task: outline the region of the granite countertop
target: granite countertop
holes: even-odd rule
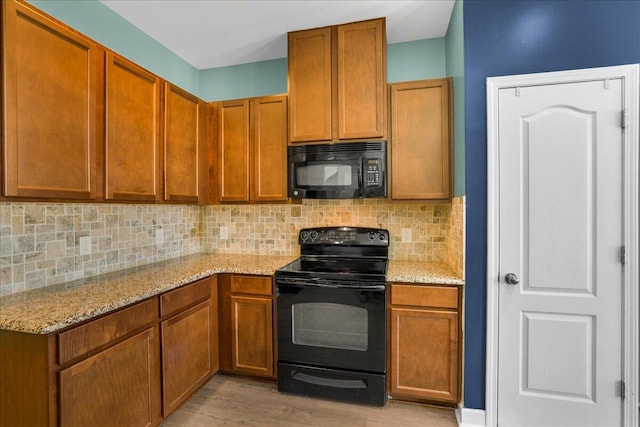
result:
[[[0,298],[0,329],[39,334],[46,334],[148,298],[216,273],[234,273],[264,275],[273,275],[275,271],[297,257],[290,256],[213,254],[204,254],[183,257],[139,267],[10,295]]]
[[[464,280],[457,275],[452,269],[445,264],[441,262],[409,261],[400,261],[390,260],[388,265],[387,274],[387,282],[394,282],[422,283],[429,284],[456,285],[464,285]]]
[[[294,260],[297,256],[243,255],[234,254],[202,254],[183,257],[47,287],[0,297],[0,329],[37,334],[47,334],[98,316],[217,273],[229,273],[263,275],[273,275],[276,270]],[[387,281],[455,285],[463,285],[464,281],[456,276],[452,270],[444,264],[435,262],[389,261]]]

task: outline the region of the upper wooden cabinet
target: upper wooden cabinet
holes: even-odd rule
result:
[[[166,201],[175,202],[198,202],[204,192],[202,188],[205,174],[203,168],[205,164],[204,141],[206,137],[206,104],[198,98],[179,88],[165,81],[164,137],[164,197]]]
[[[218,181],[220,202],[250,202],[287,201],[287,96],[268,96],[257,98],[222,102],[218,104]]]
[[[58,198],[87,200],[97,197],[97,154],[102,110],[99,106],[103,95],[101,84],[103,76],[104,52],[97,44],[25,4],[12,1],[2,1],[2,51],[4,68],[3,97],[4,146],[3,151],[3,196],[15,197]]]
[[[384,18],[322,28],[292,32],[288,34],[289,127],[289,142],[333,141],[386,138],[387,105],[386,84],[386,31]]]
[[[451,200],[453,184],[452,147],[453,132],[452,91],[452,78],[447,78],[390,84],[391,136],[391,166],[390,177],[391,187],[390,198],[394,200]]]
[[[131,62],[107,51],[106,74],[105,173],[105,199],[147,201],[154,201],[160,199],[161,174],[160,129],[161,79]]]

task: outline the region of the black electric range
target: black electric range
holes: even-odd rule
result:
[[[387,230],[361,227],[320,227],[300,230],[301,257],[275,272],[277,290],[278,370],[278,387],[280,391],[345,401],[382,405],[386,403],[386,275],[388,257],[389,235]]]

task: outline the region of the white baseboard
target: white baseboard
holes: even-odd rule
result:
[[[458,424],[459,427],[485,427],[486,424],[485,419],[485,410],[474,409],[466,408],[457,408],[455,412]]]

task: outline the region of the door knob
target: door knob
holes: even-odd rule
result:
[[[512,285],[517,285],[519,282],[520,281],[518,277],[515,273],[509,273],[505,275],[505,280],[507,284]]]

